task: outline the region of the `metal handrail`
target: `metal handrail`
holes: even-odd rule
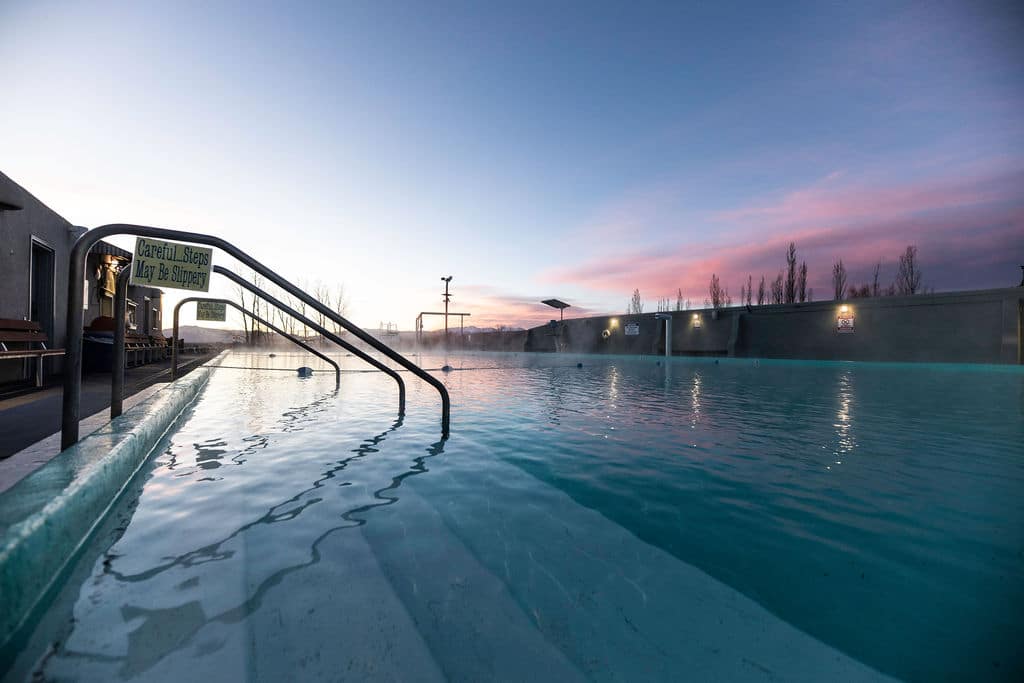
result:
[[[203,302],[220,303],[230,306],[281,336],[285,338],[334,367],[336,375],[336,379],[340,384],[340,367],[334,360],[292,335],[232,301],[226,299],[203,297],[187,297],[176,304],[173,313],[171,368],[171,376],[172,380],[177,378],[178,360],[178,340],[180,309],[184,304],[192,302]]]
[[[197,243],[221,249],[328,318],[433,386],[439,393],[442,403],[442,437],[448,437],[450,430],[450,397],[442,382],[300,289],[224,239],[199,233],[128,224],[110,224],[88,231],[78,239],[71,251],[69,269],[64,388],[62,400],[62,449],[66,449],[78,441],[80,412],[82,360],[83,312],[82,306],[86,258],[93,245],[105,237],[120,234],[132,234],[138,236]]]
[[[399,392],[399,414],[405,414],[405,385],[403,380],[394,370],[338,336],[254,284],[249,282],[234,272],[222,266],[214,266],[212,272],[223,275],[253,294],[262,298],[272,305],[287,313],[308,327],[360,359],[395,379]]]

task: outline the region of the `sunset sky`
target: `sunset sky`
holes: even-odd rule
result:
[[[842,257],[853,281],[865,282],[879,259],[887,282],[905,245],[918,245],[926,285],[940,291],[1016,285],[1024,257],[1024,14],[1020,2],[682,3],[350,3],[60,2],[0,0],[0,63],[3,75],[0,169],[76,225],[130,222],[216,233],[293,278],[345,285],[352,319],[369,327],[384,319],[411,330],[417,311],[441,307],[442,275],[453,275],[454,309],[473,313],[469,325],[535,325],[558,314],[536,302],[555,295],[574,304],[567,314],[622,313],[635,287],[650,309],[679,288],[695,303],[703,302],[713,271],[736,297],[748,274],[773,278],[792,239],[818,299],[829,295],[832,260]]]

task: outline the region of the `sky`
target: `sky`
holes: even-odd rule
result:
[[[384,320],[410,330],[418,311],[443,308],[441,276],[452,275],[452,309],[472,313],[466,324],[533,326],[557,315],[538,301],[554,296],[570,302],[569,316],[624,313],[635,287],[651,311],[662,296],[704,302],[713,272],[737,299],[741,284],[777,273],[793,240],[817,298],[830,298],[832,262],[842,258],[853,282],[867,282],[881,260],[883,284],[893,279],[899,253],[916,244],[926,286],[941,291],[1017,285],[1024,256],[1024,7],[1014,2],[609,3],[175,2],[90,3],[0,0],[1,170],[74,224],[89,227],[120,221],[205,232],[225,238],[290,279],[345,290],[349,318],[369,328]]]

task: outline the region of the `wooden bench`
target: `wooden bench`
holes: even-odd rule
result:
[[[126,334],[125,341],[126,361],[134,365],[144,364],[166,358],[169,350],[166,339],[158,336],[148,336],[136,334]],[[143,355],[140,363],[139,354]]]
[[[65,353],[64,349],[49,349],[45,346],[49,341],[47,335],[43,331],[40,323],[33,321],[6,319],[0,319],[0,360],[7,359],[23,359],[32,358],[36,359],[35,385],[41,388],[43,379],[43,358],[50,356],[61,356]],[[25,348],[9,348],[8,344],[16,344]]]

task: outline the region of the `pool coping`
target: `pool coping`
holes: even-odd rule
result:
[[[167,431],[206,386],[213,368],[224,359],[224,352],[182,378],[165,386],[151,396],[65,450],[0,495],[0,605],[0,653],[5,650],[77,555],[119,496]]]

